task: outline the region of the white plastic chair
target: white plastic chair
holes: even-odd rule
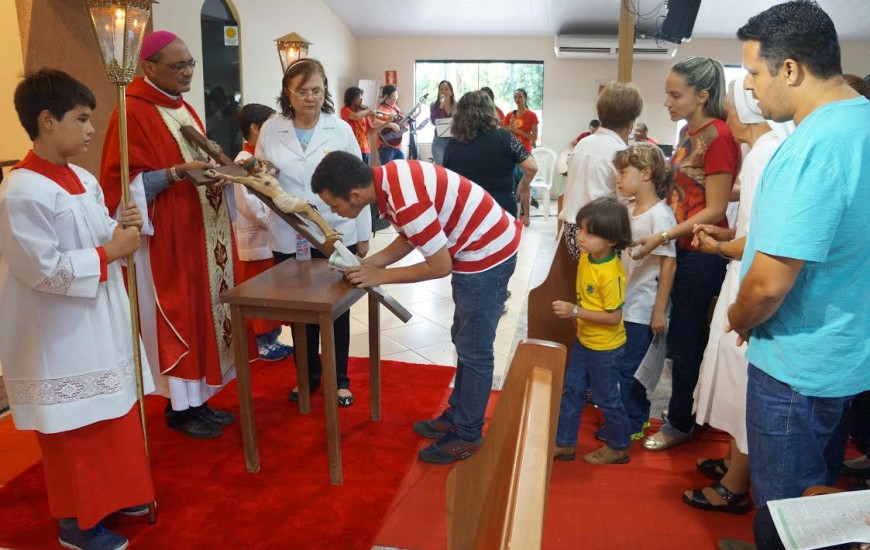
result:
[[[530,188],[540,190],[532,194],[540,195],[537,199],[541,201],[543,207],[545,220],[548,220],[550,215],[550,191],[552,187],[554,172],[556,167],[557,155],[553,150],[543,147],[539,147],[532,150],[532,155],[538,165],[538,170],[530,185]]]

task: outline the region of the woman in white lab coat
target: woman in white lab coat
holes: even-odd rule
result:
[[[342,242],[353,252],[363,256],[368,252],[372,221],[367,212],[355,219],[349,219],[333,214],[319,196],[311,192],[310,181],[315,168],[326,154],[333,151],[345,151],[361,157],[360,148],[349,125],[334,114],[334,106],[323,65],[315,59],[303,58],[291,64],[284,75],[279,99],[282,113],[263,124],[256,148],[256,157],[272,162],[280,171],[277,178],[282,188],[290,194],[306,200],[316,207],[330,225],[342,234]],[[346,407],[353,403],[347,371],[350,331],[350,316],[348,311],[334,322],[335,336],[338,405]],[[278,262],[295,257],[297,249],[297,236],[295,230],[274,213],[270,213],[270,247]],[[313,325],[307,325],[307,351],[311,392],[320,387],[321,365],[318,349],[319,328]],[[298,400],[298,388],[294,388],[289,396],[291,400]],[[311,257],[323,257],[316,248],[311,247]]]

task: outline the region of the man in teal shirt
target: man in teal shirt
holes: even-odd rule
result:
[[[842,462],[847,434],[847,410],[854,395],[870,388],[870,227],[866,224],[870,184],[870,103],[851,89],[842,78],[839,43],[833,23],[815,2],[797,0],[773,7],[750,19],[737,33],[744,43],[743,64],[750,73],[745,86],[755,92],[764,117],[780,122],[793,119],[798,128],[771,158],[756,192],[745,251],[740,292],[729,312],[730,325],[743,341],[748,340],[749,379],[747,397],[747,427],[751,477],[756,501],[755,540],[759,549],[783,548],[768,511],[767,501],[800,496],[809,485],[834,483]]]

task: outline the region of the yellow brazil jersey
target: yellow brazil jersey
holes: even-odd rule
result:
[[[584,252],[579,261],[576,284],[576,303],[582,308],[592,311],[601,311],[612,312],[623,307],[625,295],[626,278],[622,263],[617,254],[613,253],[606,258],[598,261],[592,259]],[[577,338],[584,347],[598,351],[605,351],[615,349],[623,345],[627,338],[622,320],[616,325],[607,325],[590,322],[577,318]]]

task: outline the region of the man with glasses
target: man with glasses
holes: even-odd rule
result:
[[[189,90],[196,64],[184,42],[171,32],[157,31],[145,37],[140,54],[145,77],[138,77],[126,88],[131,197],[145,216],[143,241],[136,258],[141,331],[149,364],[153,368],[158,393],[171,399],[165,410],[169,427],[194,438],[214,438],[235,418],[231,413],[212,409],[205,402],[235,375],[230,321],[227,307],[219,302],[219,293],[234,286],[235,253],[226,198],[223,188],[196,186],[186,178],[189,170],[209,167],[195,145],[183,138],[180,129],[187,124],[204,133],[201,119],[181,95]],[[110,213],[115,213],[121,200],[119,127],[116,111],[110,121],[103,151],[100,181]]]

